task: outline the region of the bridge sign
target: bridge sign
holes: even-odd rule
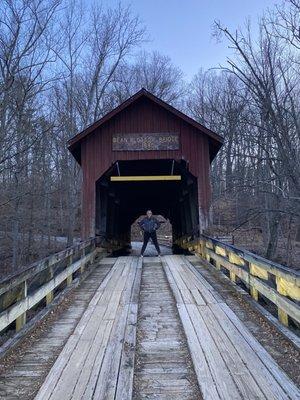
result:
[[[114,133],[112,137],[112,151],[135,151],[168,150],[179,150],[179,133],[163,133]]]

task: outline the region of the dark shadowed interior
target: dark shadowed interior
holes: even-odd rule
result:
[[[183,160],[179,162],[171,159],[161,159],[159,160],[141,160],[119,161],[115,162],[110,169],[106,171],[96,183],[96,234],[109,241],[113,239],[120,241],[125,246],[130,244],[130,238],[131,224],[148,209],[152,210],[155,215],[159,214],[169,219],[172,225],[173,241],[184,235],[199,235],[199,226],[197,192],[197,179],[189,172],[187,163]],[[117,182],[111,181],[111,176],[157,176],[165,176],[180,175],[182,180],[146,181],[133,181]]]

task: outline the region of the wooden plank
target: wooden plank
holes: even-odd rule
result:
[[[75,331],[76,339],[76,345],[73,349],[72,353],[59,370],[54,366],[49,374],[52,378],[52,386],[50,396],[49,393],[50,389],[41,392],[53,400],[60,400],[100,398],[114,398],[116,391],[123,399],[124,394],[132,391],[133,367],[137,310],[137,304],[130,304],[131,299],[136,296],[139,290],[139,284],[136,280],[141,278],[138,268],[138,259],[131,257],[124,258],[120,257],[115,264],[109,277],[99,288],[100,293],[95,294],[94,298]],[[121,366],[123,373],[119,373]],[[56,375],[56,380],[52,377]],[[117,386],[120,381],[120,387]]]
[[[210,368],[208,364],[202,348],[200,344],[195,330],[190,317],[187,311],[182,294],[182,287],[187,287],[177,271],[178,262],[176,263],[173,256],[165,256],[166,264],[164,265],[167,277],[174,294],[177,301],[177,306],[179,313],[188,341],[188,346],[189,346],[198,382],[202,392],[203,398],[209,400],[216,400],[222,398],[218,392],[215,382],[211,374]]]
[[[197,306],[193,305],[186,305],[187,310],[193,325],[204,354],[209,366],[213,378],[218,389],[218,392],[222,394],[221,398],[228,399],[239,399],[241,398],[237,387],[226,364],[223,359],[218,348],[205,324]]]
[[[89,358],[93,357],[97,348],[101,347],[101,342],[96,341],[97,333],[102,337],[106,326],[104,318],[109,307],[115,300],[115,296],[111,296],[108,304],[102,295],[101,301],[98,302],[97,305],[92,307],[92,315],[81,330],[81,334],[78,338],[77,345],[63,370],[50,398],[59,400],[60,399],[67,400],[73,398],[72,394],[82,373],[82,368],[93,367],[89,363]],[[120,281],[124,284],[123,278],[117,269],[116,269],[114,274],[111,275],[111,279],[108,281],[107,286],[104,290],[104,294],[107,288],[108,292],[110,284],[116,287]],[[116,313],[116,308],[112,308],[111,311]],[[90,369],[86,369],[85,373],[90,373]],[[112,317],[107,320],[114,320],[114,318]]]
[[[133,390],[134,365],[136,340],[136,329],[138,313],[138,297],[140,289],[142,266],[142,260],[138,258],[138,261],[135,260],[132,270],[134,271],[134,281],[132,287],[132,292],[130,298],[129,314],[126,326],[123,346],[119,371],[117,387],[115,399],[131,399]]]
[[[112,320],[108,320],[102,322],[95,338],[93,346],[91,348],[90,354],[82,368],[81,373],[76,383],[74,390],[72,394],[72,400],[80,400],[86,398],[92,398],[92,395],[89,391],[89,389],[93,380],[95,372],[99,367],[99,362],[101,366],[103,358],[111,332],[114,321]]]
[[[116,263],[117,259],[117,257],[103,257],[98,264],[100,266],[104,264],[105,265],[110,264],[114,265]]]
[[[81,337],[79,342],[81,346],[77,346],[78,354],[74,353],[70,359],[68,365],[59,381],[54,393],[56,399],[70,399],[72,394],[71,388],[76,386],[80,375],[83,368],[86,368],[86,366],[93,367],[93,365],[89,365],[88,359],[93,356],[94,349],[93,344],[99,328],[100,335],[104,335],[105,322],[111,321],[115,321],[118,307],[110,308],[110,304],[120,303],[121,293],[119,290],[111,295],[110,302],[106,305],[102,303],[97,305],[87,327]],[[108,309],[115,314],[108,317],[106,313]],[[86,373],[91,373],[91,369],[87,368]],[[115,279],[111,279],[110,283],[115,283]],[[100,306],[102,311],[100,313]],[[107,349],[107,342],[106,347]]]
[[[62,371],[69,360],[78,341],[77,337],[75,335],[71,335],[59,356],[55,363],[36,396],[34,400],[49,400],[53,390],[59,379]]]
[[[164,270],[166,274],[168,281],[172,290],[177,303],[177,304],[181,304],[184,303],[183,300],[182,295],[172,274],[168,264],[167,262],[163,262]]]
[[[197,281],[191,273],[188,268],[179,264],[180,259],[174,257],[176,256],[172,256],[172,263],[174,274],[174,278],[178,281],[182,282],[180,286],[185,287],[188,292],[189,293],[194,293],[196,297],[191,297],[191,295],[187,296],[188,295],[183,295],[183,299],[186,304],[190,303],[191,304],[206,304],[206,300],[208,301],[215,302],[215,298],[208,292],[206,288]],[[186,294],[187,292],[183,292]]]
[[[119,393],[123,392],[128,393],[128,390],[132,390],[133,380],[133,365],[125,370],[126,361],[133,361],[133,356],[132,352],[128,351],[127,346],[135,340],[135,332],[136,328],[135,324],[137,319],[137,306],[132,308],[130,302],[133,295],[133,289],[138,290],[140,286],[134,285],[134,280],[136,279],[137,265],[138,259],[131,257],[130,263],[128,262],[130,269],[129,273],[126,278],[127,284],[125,289],[123,292],[123,298],[120,302],[120,311],[123,315],[120,315],[120,321],[116,328],[113,336],[108,344],[106,351],[106,355],[100,373],[94,395],[97,398],[115,398],[119,384]],[[130,316],[135,321],[134,324],[130,324]],[[126,380],[128,385],[127,387],[122,386]],[[126,375],[122,376],[121,370]],[[133,316],[131,313],[133,310]],[[127,381],[129,378],[131,381]]]
[[[248,364],[252,371],[255,371],[255,378],[262,390],[268,399],[295,399],[300,398],[300,393],[296,387],[283,371],[278,366],[269,354],[252,335],[229,307],[224,303],[222,304],[210,306],[213,311],[215,316],[217,317],[228,336],[230,336],[232,342],[242,358],[244,362]]]
[[[230,373],[238,388],[242,398],[250,400],[257,399],[267,399],[267,398],[260,389],[255,379],[255,371],[249,370],[247,364],[243,361],[232,342],[230,338],[223,329],[219,321],[213,313],[211,307],[198,307],[199,312],[222,356]],[[224,325],[228,322],[224,321]]]
[[[216,383],[212,376],[211,371],[204,353],[199,341],[193,325],[191,321],[190,317],[184,304],[177,304],[178,311],[185,331],[186,336],[188,340],[188,344],[193,362],[194,368],[196,373],[199,386],[201,390],[202,395],[205,400],[219,400],[223,398],[216,387]]]
[[[108,274],[107,274],[99,288],[96,292],[89,304],[89,307],[95,306],[99,301],[103,294],[105,288],[107,287],[108,283],[111,279],[112,275],[117,273],[120,274],[122,270],[122,269],[119,263],[119,262],[118,258],[115,263]]]
[[[218,301],[215,296],[198,278],[198,276],[193,276],[191,272],[189,270],[190,277],[190,281],[193,277],[194,282],[193,287],[195,287],[201,294],[205,302],[205,304],[210,303],[217,303]],[[181,275],[185,276],[184,275],[184,267],[181,267],[181,271],[180,269]]]
[[[174,259],[174,256],[168,256],[167,262],[168,262],[170,270],[173,275],[179,289],[182,290],[182,289],[184,290],[188,289],[188,286],[187,286],[185,281],[181,275],[177,264]]]
[[[191,292],[195,300],[195,303],[198,305],[206,305],[206,302],[203,297],[200,293],[199,289],[192,289]]]
[[[226,399],[239,398],[249,398],[281,399],[288,398],[275,380],[257,357],[253,356],[253,350],[247,348],[243,345],[239,348],[241,339],[235,332],[235,337],[233,337],[233,332],[228,330],[226,318],[221,321],[217,320],[207,306],[197,306],[190,304],[178,305],[178,308],[185,306],[189,315],[190,320],[206,358],[212,373],[212,379],[217,383],[217,390],[221,397]],[[216,292],[206,281],[202,276],[200,277],[188,266],[189,274],[185,269],[184,265],[173,258],[172,263],[172,270],[177,272],[173,274],[175,281],[179,274],[187,286],[194,287],[194,284],[200,290]],[[215,310],[226,305],[221,302],[217,304],[209,304]],[[257,372],[256,364],[258,361],[261,376],[257,377],[256,370]],[[185,328],[190,346],[189,332]],[[194,363],[195,365],[193,350],[191,350]],[[250,370],[246,367],[249,363],[251,366]],[[273,392],[280,393],[277,397]],[[255,384],[258,380],[259,385]],[[221,386],[225,383],[225,387]]]
[[[117,280],[123,279],[121,275],[123,265],[119,260],[111,270],[99,287],[88,307],[84,313],[75,330],[67,342],[61,354],[53,366],[44,383],[40,389],[36,398],[39,400],[53,398],[61,399],[62,398],[68,398],[68,393],[64,393],[65,388],[72,391],[74,389],[68,385],[62,385],[60,390],[59,382],[61,381],[65,382],[63,375],[67,376],[67,379],[72,378],[72,373],[77,379],[81,371],[76,368],[76,360],[81,365],[83,357],[87,355],[88,350],[91,346],[92,339],[91,341],[92,330],[96,334],[98,329],[102,323],[101,315],[98,314],[101,308],[103,316],[108,304],[104,296],[105,291],[109,291],[108,286],[112,281],[114,286]],[[65,370],[73,356],[75,364],[71,366],[70,370]],[[78,347],[78,345],[84,336],[86,340],[82,340],[82,346]],[[79,354],[77,354],[76,348],[78,348]],[[111,325],[107,323],[107,328]],[[76,385],[76,380],[72,383]]]
[[[91,333],[91,337],[88,341],[87,339],[78,341],[76,346],[73,351],[58,380],[51,394],[50,399],[57,400],[61,399],[68,400],[72,398],[72,393],[81,373],[82,369],[85,364],[91,349],[91,343],[94,339],[96,335],[97,330],[90,328]],[[99,319],[98,322],[99,325]]]
[[[129,309],[129,305],[120,306],[120,309],[117,314],[117,317],[113,326],[112,331],[109,342],[108,341],[100,372],[99,373],[94,391],[94,398],[103,399],[108,398],[106,399],[114,398],[116,387],[119,368],[122,351],[123,342],[122,342],[124,337],[127,319]]]
[[[183,301],[187,304],[192,304],[205,305],[206,303],[205,298],[204,300],[203,294],[199,289],[197,282],[192,275],[189,270],[175,263],[177,271],[176,277],[180,276],[185,285],[187,289],[181,289]]]
[[[172,256],[164,256],[165,263],[163,263],[166,269],[166,273],[168,273],[169,274],[171,278],[169,282],[171,284],[177,285],[176,286],[177,290],[179,290],[179,294],[181,289],[187,289],[187,288],[184,282],[180,276],[177,272],[176,268],[176,264],[174,267],[172,260]],[[181,293],[180,296],[181,297],[182,297]]]
[[[256,289],[276,305],[283,311],[294,319],[300,324],[300,308],[298,304],[293,302],[287,298],[281,295],[274,289],[269,286],[264,282],[255,277],[250,276],[249,284]]]
[[[201,275],[199,271],[197,271],[193,265],[185,258],[187,257],[182,256],[182,259],[187,266],[189,270],[193,275],[195,282],[197,282],[197,287],[200,289],[199,285],[201,284],[201,291],[202,289],[207,293],[208,290],[211,294],[207,296],[210,298],[210,302],[222,302],[224,301],[217,291],[213,288],[205,278]],[[210,297],[212,296],[213,298]]]
[[[140,303],[139,302],[139,297],[141,280],[142,272],[142,259],[140,258],[138,258],[138,260],[136,268],[136,274],[132,292],[131,303],[136,304]]]
[[[115,321],[110,320],[106,323],[108,323],[108,329],[105,331],[102,343],[100,345],[92,368],[88,371],[89,377],[87,385],[83,387],[84,393],[77,400],[84,400],[92,399],[94,392],[99,376],[99,374],[103,365],[103,360],[106,353],[107,347],[111,337],[113,328]],[[81,390],[77,389],[79,394],[80,394]]]
[[[178,263],[178,258],[174,258],[177,256],[169,256],[166,262],[171,264],[172,268],[168,267],[168,269],[173,276],[172,279],[176,286],[180,287],[181,289],[178,288],[180,292],[180,297],[177,293],[177,297],[187,304],[193,304],[204,305],[207,303],[203,297],[203,293],[199,289],[197,282],[187,268],[180,267]],[[214,298],[210,298],[211,301],[214,301]],[[172,284],[171,280],[169,284]]]

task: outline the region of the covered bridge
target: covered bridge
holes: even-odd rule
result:
[[[300,273],[255,254],[203,234],[193,238],[207,225],[210,201],[209,167],[222,142],[220,137],[147,92],[142,90],[70,141],[70,150],[83,168],[83,235],[91,237],[5,277],[0,284],[0,399],[71,400],[135,400],[139,399],[206,400],[299,400],[300,365],[299,338],[300,314]],[[134,248],[130,255],[116,257],[110,252],[125,245],[130,239],[130,224],[148,208],[171,219],[175,239],[189,254],[164,254],[160,257],[138,257]],[[95,237],[95,232],[109,242],[107,248],[100,237]]]
[[[186,235],[196,236],[207,227],[209,220],[211,198],[210,175],[210,164],[222,145],[223,138],[144,89],[142,89],[113,110],[78,134],[69,141],[69,149],[83,169],[82,238],[100,235],[109,242],[113,241],[120,248],[130,243],[131,224],[150,207],[155,213],[170,219],[173,232],[173,242]]]

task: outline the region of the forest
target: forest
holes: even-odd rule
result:
[[[216,41],[223,41],[229,46],[227,63],[208,70],[200,69],[190,82],[169,57],[156,51],[147,52],[144,45],[149,39],[147,28],[131,8],[121,5],[111,8],[96,3],[87,7],[79,0],[2,0],[0,6],[0,257],[2,274],[13,271],[72,243],[80,234],[81,170],[66,148],[67,140],[112,109],[142,87],[178,108],[209,128],[223,136],[226,142],[211,167],[213,191],[212,225],[208,233],[233,235],[236,244],[290,267],[299,268],[300,236],[300,0],[285,0],[266,11],[258,20],[245,22],[244,26],[233,31],[226,28],[226,21],[215,21],[211,36]]]

